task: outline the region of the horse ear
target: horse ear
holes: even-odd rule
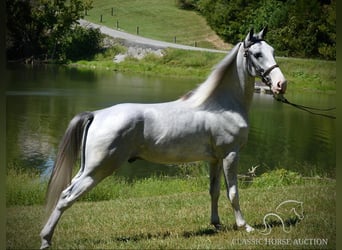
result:
[[[249,47],[249,46],[251,43],[254,33],[254,29],[252,28],[251,28],[244,41],[244,46],[245,48]]]
[[[265,36],[268,30],[268,27],[266,26],[257,34],[259,35],[257,35],[259,39],[263,39]]]

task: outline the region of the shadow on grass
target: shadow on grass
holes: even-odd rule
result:
[[[164,240],[168,238],[179,237],[188,238],[206,236],[213,236],[223,232],[229,232],[233,231],[238,230],[235,224],[231,224],[229,225],[221,225],[221,227],[218,231],[214,226],[209,226],[205,228],[199,228],[198,230],[190,231],[185,231],[180,234],[168,231],[156,233],[143,233],[132,235],[126,235],[115,237],[114,236],[113,241],[125,243],[137,242],[145,240],[161,239]],[[296,218],[290,218],[284,221],[285,226],[288,227],[293,226],[300,222],[300,219]],[[272,220],[273,221],[268,221],[268,225],[273,228],[276,227],[281,227],[284,225],[280,221]],[[260,230],[265,229],[265,225],[262,223],[254,224],[253,227]],[[92,244],[97,244],[104,243],[100,240],[96,241],[88,239],[82,239],[81,242],[92,241]]]
[[[131,236],[120,236],[114,239],[117,241],[122,242],[137,242],[141,240],[160,239],[172,238],[173,237],[177,235],[178,237],[180,236],[186,238],[190,238],[200,236],[212,236],[217,234],[221,232],[225,232],[234,230],[234,226],[228,226],[222,225],[220,230],[218,230],[212,226],[208,226],[207,228],[201,228],[197,230],[191,231],[185,231],[179,235],[179,234],[167,231],[165,232],[157,233],[153,234],[149,233],[144,233]]]
[[[197,230],[191,231],[185,231],[180,235],[176,236],[181,236],[185,238],[189,238],[201,236],[212,236],[222,232],[226,232],[238,230],[235,224],[233,225],[221,225],[221,228],[219,230],[212,226],[209,226],[205,228],[201,228]],[[172,238],[176,234],[167,230],[166,232],[154,233],[156,234],[148,233],[144,233],[131,236],[120,236],[114,239],[120,242],[137,242],[143,240],[157,239],[161,239]],[[294,218],[289,218],[283,222],[286,227],[294,226],[301,221],[301,220],[296,217]],[[278,220],[272,220],[268,221],[268,225],[272,228],[277,227],[281,227],[284,225]],[[265,229],[265,225],[263,223],[262,223],[252,225],[256,229]]]
[[[302,220],[297,217],[292,217],[287,219],[282,222],[279,220],[273,219],[275,220],[269,220],[267,221],[267,225],[271,228],[279,227],[283,227],[283,225],[286,227],[294,226],[300,222]],[[260,223],[258,224],[254,224],[253,227],[255,229],[265,229],[265,225],[266,226],[264,223]]]

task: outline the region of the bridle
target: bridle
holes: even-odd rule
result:
[[[271,79],[269,75],[272,70],[279,67],[278,63],[266,69],[264,69],[258,64],[254,58],[254,56],[250,53],[249,48],[256,43],[264,40],[260,39],[255,39],[255,40],[246,46],[245,42],[244,45],[244,57],[246,58],[247,66],[247,71],[248,69],[250,75],[255,75],[250,72],[250,66],[254,67],[255,70],[257,74],[261,79],[263,83],[265,83],[268,87],[272,88],[272,83]],[[308,112],[315,115],[318,115],[333,119],[336,119],[336,116],[331,115],[317,112],[315,111],[330,111],[336,109],[336,107],[323,109],[319,108],[310,107],[293,103],[287,100],[282,94],[280,95],[275,95],[272,90],[273,96],[277,101],[287,104],[288,104],[297,108]]]
[[[259,42],[264,41],[261,39],[257,39],[259,40],[256,40],[252,43],[247,46],[244,43],[244,57],[246,57],[247,65],[252,65],[257,73],[257,75],[261,78],[262,82],[266,84],[267,86],[271,87],[272,83],[271,79],[269,76],[270,72],[274,69],[279,67],[279,65],[278,64],[274,64],[274,65],[266,69],[266,70],[261,67],[261,66],[255,63],[255,60],[253,60],[252,55],[249,50],[250,47],[256,43]],[[247,67],[248,71],[249,71],[249,67]],[[249,72],[252,76],[251,72]]]

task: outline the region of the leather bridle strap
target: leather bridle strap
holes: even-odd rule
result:
[[[266,76],[274,69],[280,66],[277,64],[276,64],[270,67],[265,71],[261,74],[261,77],[265,77]]]
[[[272,83],[270,78],[269,77],[270,72],[274,69],[280,67],[278,66],[280,65],[276,64],[272,66],[267,69],[266,71],[262,72],[263,70],[261,69],[262,71],[260,72],[259,72],[262,80],[267,86],[271,86]]]
[[[268,86],[271,86],[272,84],[271,80],[269,77],[270,72],[274,69],[279,67],[278,63],[274,65],[265,70],[258,65],[255,64],[254,60],[250,58],[251,56],[249,52],[249,49],[254,43],[245,48],[244,46],[244,55],[249,63],[251,63],[255,69],[255,70],[261,78],[264,83]],[[259,43],[259,40],[258,41]]]

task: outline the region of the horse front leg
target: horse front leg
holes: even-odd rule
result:
[[[238,152],[230,152],[227,157],[223,159],[223,167],[225,178],[226,185],[227,189],[227,196],[231,203],[233,208],[236,221],[236,225],[239,227],[244,227],[247,232],[253,231],[255,229],[249,225],[248,225],[243,217],[240,207],[239,201],[238,184],[237,176],[238,158]]]
[[[220,192],[220,183],[222,168],[221,170],[222,165],[217,163],[216,161],[210,163],[210,187],[209,191],[211,198],[211,224],[215,226],[215,228],[220,229],[220,220],[218,212],[218,203]]]

